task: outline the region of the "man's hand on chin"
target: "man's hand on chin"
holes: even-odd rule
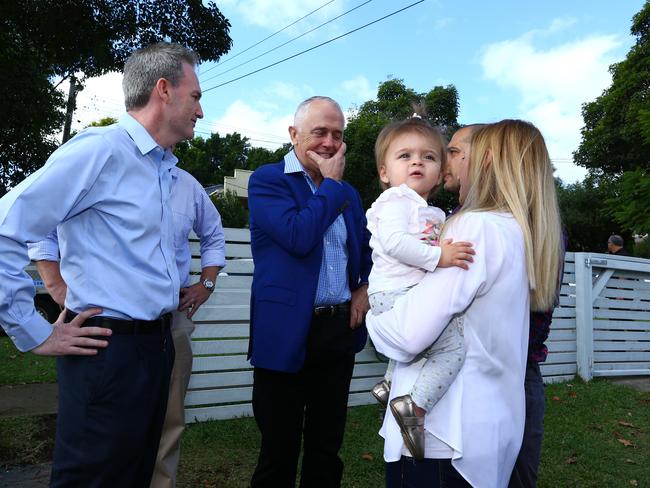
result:
[[[306,154],[312,161],[318,165],[321,174],[323,178],[331,178],[338,182],[341,181],[345,167],[345,159],[346,145],[345,143],[341,143],[340,147],[332,157],[326,159],[314,151],[307,151]]]

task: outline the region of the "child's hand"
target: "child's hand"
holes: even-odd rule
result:
[[[473,248],[473,244],[468,242],[456,242],[454,243],[452,239],[445,239],[441,244],[441,255],[438,263],[438,267],[449,267],[456,266],[466,270],[469,269],[469,263],[473,262],[473,256],[475,252]]]

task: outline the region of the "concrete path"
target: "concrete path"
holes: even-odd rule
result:
[[[42,384],[33,384],[9,386],[0,386],[0,417],[11,417],[27,415],[46,414],[53,414],[57,413],[58,393],[57,383],[46,383]]]
[[[44,464],[11,468],[8,470],[0,470],[0,488],[47,488],[49,483],[51,464],[48,463]]]

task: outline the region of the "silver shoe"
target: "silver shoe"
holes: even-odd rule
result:
[[[422,460],[424,457],[424,417],[418,417],[415,410],[416,406],[410,395],[406,395],[397,397],[390,401],[390,407],[394,417],[398,424],[404,441],[407,448],[412,455],[417,460]]]
[[[385,380],[378,383],[372,388],[371,393],[379,403],[385,407],[387,407],[390,391],[390,383]]]

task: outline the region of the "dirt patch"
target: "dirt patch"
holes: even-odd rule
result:
[[[36,465],[50,462],[53,454],[54,440],[56,428],[56,415],[44,415],[25,416],[0,419],[0,467],[6,469],[13,466]]]

